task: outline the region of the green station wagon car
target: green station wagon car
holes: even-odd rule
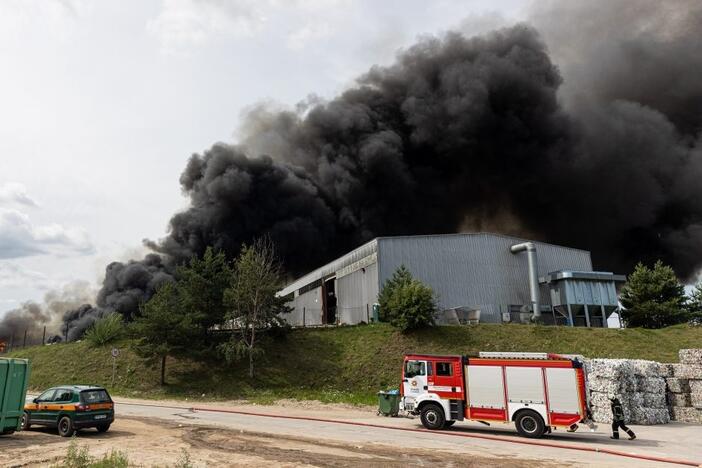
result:
[[[31,402],[25,404],[22,420],[22,430],[27,430],[33,425],[56,427],[60,436],[71,437],[76,430],[94,427],[100,432],[106,432],[114,420],[114,404],[106,389],[102,387],[92,386],[62,386],[48,389]]]

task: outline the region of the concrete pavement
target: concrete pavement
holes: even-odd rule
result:
[[[418,419],[377,417],[373,411],[351,408],[339,408],[329,405],[302,407],[294,405],[266,406],[256,405],[174,402],[154,402],[116,398],[116,416],[151,417],[188,424],[218,426],[252,432],[314,438],[362,444],[384,444],[408,449],[419,448],[456,453],[555,461],[560,463],[586,466],[675,466],[667,464],[586,451],[521,444],[525,440],[518,436],[510,426],[487,427],[474,423],[457,423],[450,432],[457,434],[507,437],[510,441],[477,439],[430,432],[409,432],[391,429],[306,420],[268,417],[277,415],[310,418],[322,418],[354,423],[382,425],[404,429],[421,429]],[[633,426],[639,438],[634,441],[609,439],[608,426],[602,424],[594,434],[588,431],[569,433],[559,431],[541,440],[584,448],[613,449],[632,453],[702,462],[702,446],[700,442],[701,426],[673,423],[659,426]],[[206,410],[219,408],[254,413],[261,415],[223,413]],[[192,411],[193,405],[203,410]]]

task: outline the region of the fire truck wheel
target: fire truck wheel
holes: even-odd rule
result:
[[[539,438],[544,434],[545,426],[543,419],[537,412],[530,410],[524,410],[519,412],[515,420],[516,428],[519,434],[525,437],[532,438]]]
[[[445,423],[445,418],[443,413],[443,409],[437,404],[430,403],[422,407],[421,412],[421,421],[425,428],[432,430],[437,430],[443,428]]]

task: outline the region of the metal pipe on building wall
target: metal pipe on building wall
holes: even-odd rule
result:
[[[540,308],[540,293],[538,279],[538,266],[536,248],[533,242],[525,242],[510,246],[510,251],[514,254],[526,251],[527,253],[528,266],[529,274],[528,274],[530,294],[530,298],[532,306],[533,317],[536,318],[540,317],[541,313]]]

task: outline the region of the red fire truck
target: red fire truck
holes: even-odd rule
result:
[[[579,422],[592,426],[591,414],[587,392],[587,377],[581,361],[576,357],[546,353],[482,352],[476,357],[453,355],[446,356],[414,354],[404,356],[400,409],[420,416],[423,425],[428,429],[436,430],[450,427],[457,421],[472,420],[488,425],[495,423],[515,423],[517,431],[524,437],[538,438],[556,428],[565,428],[571,432],[577,430]]]

